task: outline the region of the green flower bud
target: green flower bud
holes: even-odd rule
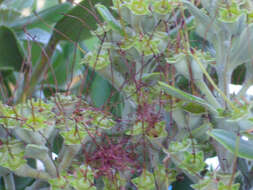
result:
[[[87,53],[85,57],[82,62],[82,63],[87,65],[91,68],[95,70],[100,70],[106,67],[110,64],[110,60],[108,51],[112,46],[112,44],[110,43],[104,43],[102,47],[100,52],[98,52],[98,49],[95,49],[94,51]]]
[[[138,188],[139,189],[152,190],[156,188],[155,184],[155,179],[152,173],[146,170],[143,170],[142,175],[138,177],[133,179],[132,181]]]
[[[241,10],[236,3],[232,3],[229,7],[230,8],[226,8],[220,7],[219,10],[219,15],[218,20],[225,23],[233,23],[237,22],[237,21],[242,14],[245,14],[245,10]]]
[[[8,144],[2,144],[0,147],[0,166],[10,169],[11,171],[15,171],[16,170],[21,166],[25,164],[26,164],[26,160],[24,158],[24,145],[18,141],[16,140],[11,140],[13,141],[8,141]]]
[[[125,5],[134,13],[132,14],[139,15],[147,15],[151,13],[149,9],[149,2],[145,0],[131,0],[130,2]]]
[[[167,0],[161,0],[159,1],[158,1],[154,3],[153,2],[153,6],[154,12],[155,12],[159,14],[164,15],[168,14],[172,9],[172,5],[171,2],[170,2]]]

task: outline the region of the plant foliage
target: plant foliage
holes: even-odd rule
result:
[[[38,8],[39,0],[0,0],[0,166],[0,189],[16,190],[89,190],[151,190],[184,189],[207,190],[247,190],[253,188],[252,165],[253,156],[252,147],[252,101],[246,93],[253,81],[252,53],[253,3],[248,0],[241,1],[205,0],[196,1],[184,0],[117,0],[107,1],[97,0],[69,1],[65,3],[54,0],[45,2],[45,8]],[[236,94],[231,94],[229,87],[231,83],[239,80],[243,88]],[[218,167],[209,169],[206,160],[212,157],[218,157]]]

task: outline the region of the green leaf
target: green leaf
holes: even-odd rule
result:
[[[190,102],[196,103],[203,106],[204,107],[212,111],[216,112],[212,105],[208,104],[206,101],[199,97],[194,96],[181,90],[167,84],[159,81],[158,83],[162,89],[164,89],[168,94],[177,98],[183,100]]]
[[[14,76],[14,72],[10,71],[12,70],[8,70],[6,71],[1,71],[0,74],[2,75],[3,79],[2,85],[0,87],[0,101],[4,102],[5,103],[9,100],[7,100],[12,94],[12,92],[9,84],[12,83],[14,84],[16,81],[15,77]]]
[[[48,1],[50,0],[45,0],[43,6],[36,6],[36,8],[37,12],[39,8],[39,10],[44,10],[56,5],[59,4],[59,0],[52,0]]]
[[[81,63],[81,64],[83,63],[87,65],[91,68],[95,70],[102,70],[107,67],[110,63],[110,57],[108,53],[108,49],[109,51],[112,47],[112,44],[110,43],[104,43],[102,48],[101,48],[99,52],[98,49],[94,49],[93,51],[87,53]]]
[[[59,153],[62,147],[63,143],[64,140],[60,134],[57,134],[53,140],[53,143],[51,144],[52,148],[51,146],[52,153],[53,152],[57,154],[59,154]]]
[[[169,14],[169,13],[172,9],[172,4],[174,4],[168,1],[156,1],[156,3],[155,1],[153,5],[154,7],[154,12],[158,13],[159,14],[164,15]]]
[[[45,157],[43,156],[48,154],[48,148],[45,146],[38,145],[32,144],[28,144],[27,146],[26,144],[25,151],[25,156],[29,158],[39,159]]]
[[[245,64],[243,64],[239,66],[235,69],[234,69],[232,77],[232,79],[231,83],[233,84],[237,84],[242,85],[245,79],[246,74],[246,70],[248,72]]]
[[[178,180],[172,184],[172,189],[175,190],[193,190],[190,186],[193,182],[192,183],[191,179],[184,174],[182,174]]]
[[[61,174],[60,175],[60,176],[56,178],[52,178],[48,181],[51,187],[50,189],[55,190],[66,189],[70,189],[69,184],[69,180],[67,178],[67,174],[65,173]]]
[[[44,22],[48,24],[52,24],[56,22],[61,18],[63,17],[63,13],[70,9],[71,5],[68,3],[62,3],[64,4],[59,4],[57,5],[44,10],[38,13],[38,15],[33,15],[19,19],[14,22],[10,25],[13,29],[18,30],[22,30],[25,25],[29,30],[29,28],[40,27],[44,25],[45,24],[41,24]]]
[[[122,113],[122,111],[124,108],[124,102],[123,95],[119,92],[115,92],[116,90],[113,91],[114,95],[111,97],[110,101],[111,99],[110,104],[111,108],[110,112],[115,116],[117,117],[121,117]]]
[[[33,46],[37,46],[36,45],[40,47],[40,51],[42,49],[43,45],[43,44],[47,44],[51,36],[51,33],[47,31],[40,28],[32,28],[27,30],[27,33],[22,32],[18,32],[18,38],[21,40],[28,40],[32,50]],[[33,52],[32,51],[31,56],[33,56]],[[32,42],[31,39],[31,38],[33,38]],[[29,36],[27,35],[28,33],[29,35]],[[37,44],[40,43],[42,44]],[[27,46],[26,48],[28,48]]]
[[[122,177],[118,174],[117,173],[114,177],[114,181],[115,181],[113,184],[111,179],[107,177],[103,177],[104,187],[104,189],[102,190],[117,190],[122,189],[122,187],[126,186],[127,181],[126,178]]]
[[[0,70],[15,70],[19,71],[22,65],[24,59],[23,57],[23,53],[21,49],[20,45],[13,31],[9,28],[5,26],[0,26],[0,53],[1,51],[0,58]]]
[[[204,153],[201,151],[194,154],[191,153],[186,151],[185,153],[184,151],[184,159],[182,163],[179,167],[183,168],[184,169],[190,173],[192,175],[199,173],[203,170],[205,166],[204,157]]]
[[[0,25],[7,25],[7,27],[9,23],[10,25],[10,23],[15,21],[19,16],[20,18],[21,13],[13,9],[7,8],[1,8],[0,11],[0,16],[1,20],[0,21]]]
[[[248,23],[252,23],[253,21],[253,11],[249,12],[248,13],[247,15],[248,19]]]
[[[137,122],[131,129],[130,127],[126,133],[128,135],[142,135],[144,134],[148,136],[149,138],[150,139],[162,137],[165,137],[167,134],[166,130],[166,126],[165,121],[154,122],[154,126],[150,127],[148,123],[147,122],[141,123],[143,122]]]
[[[145,73],[142,75],[142,79],[143,81],[148,82],[156,81],[160,79],[161,79],[162,76],[161,73],[157,72],[152,72],[154,73]]]
[[[5,0],[3,3],[3,5],[7,6],[5,7],[10,7],[15,9],[19,11],[22,11],[22,9],[32,7],[34,3],[35,0]]]
[[[6,168],[0,166],[0,176],[4,176],[7,175],[10,171]],[[0,187],[2,187],[0,186]],[[0,188],[0,189],[2,189]]]
[[[204,142],[202,141],[207,141],[209,137],[206,134],[207,131],[211,128],[212,128],[212,124],[208,122],[205,122],[201,125],[194,126],[193,130],[192,131],[192,135],[195,139],[199,139],[197,140]]]
[[[201,36],[202,38],[207,40],[212,43],[214,43],[213,39],[214,40],[216,40],[216,34],[218,30],[216,24],[216,22],[212,21],[215,19],[210,18],[204,11],[200,9],[195,6],[191,2],[184,0],[183,1],[183,2],[190,13],[194,16],[194,20],[196,24],[196,30],[197,34]],[[213,7],[211,5],[210,4],[209,8]],[[213,6],[214,2],[212,2],[212,4]],[[217,12],[215,15],[216,16]],[[213,13],[213,10],[212,11]]]
[[[157,181],[158,181],[158,185],[160,188],[161,189],[165,188],[167,189],[170,184],[175,181],[176,181],[177,171],[172,169],[168,170],[167,169],[164,165],[160,164],[157,164],[155,168],[154,169],[154,175]]]
[[[208,27],[208,30],[213,32],[214,30],[215,32],[215,28],[211,26],[215,25],[213,24],[213,20],[207,15],[206,15],[204,11],[200,9],[195,6],[191,2],[184,0],[182,1],[187,8],[190,12],[195,18],[195,19],[203,25],[207,30]]]
[[[136,40],[133,45],[134,45],[135,49],[136,48],[140,55],[144,54],[146,56],[150,55],[157,54],[160,52],[159,49],[160,40],[155,38],[149,39],[151,38],[147,35],[145,35],[140,39]]]
[[[199,180],[199,182],[193,185],[190,185],[196,190],[238,190],[239,186],[238,185],[240,184],[233,184],[231,189],[230,187],[229,189],[229,185],[228,185],[232,176],[230,175],[232,174],[226,174],[219,172],[216,171],[214,176],[213,173],[209,173],[205,174],[205,178],[203,180]],[[237,174],[236,175],[237,177]]]
[[[60,47],[62,47],[62,51],[60,51],[56,50],[53,57],[52,58],[52,67],[48,69],[48,74],[46,79],[44,82],[45,87],[49,87],[50,88],[52,87],[59,90],[66,90],[71,87],[69,86],[72,79],[76,77],[78,73],[80,74],[79,69],[80,71],[81,66],[76,63],[80,62],[81,57],[79,49],[75,49],[75,45],[70,43],[65,43]]]
[[[104,5],[98,4],[94,7],[96,7],[99,13],[103,18],[109,25],[112,29],[116,31],[122,35],[124,35],[124,32],[119,22],[119,21],[116,20],[110,12]]]
[[[146,15],[150,14],[149,6],[149,2],[147,1],[131,0],[133,1],[131,1],[125,5],[132,11],[133,14],[138,15]]]
[[[214,17],[212,16],[217,16],[217,11],[220,4],[220,3],[219,1],[207,0],[202,0],[201,3],[204,9],[207,10],[210,15],[210,16]]]
[[[186,138],[180,141],[181,142],[177,141],[171,141],[169,148],[169,153],[185,152],[186,151],[190,148],[191,143],[190,139]]]
[[[4,184],[3,179],[4,178],[0,177],[0,189],[4,189]]]
[[[94,17],[89,11],[93,11],[89,1],[85,0],[80,3],[80,4],[76,6],[72,9],[56,24],[55,29],[56,29],[53,34],[55,40],[57,41],[64,40],[68,40],[70,39],[74,41],[79,41],[90,38],[92,36],[90,32],[95,29],[96,29],[98,21]],[[109,6],[111,5],[111,1],[110,0],[106,1],[100,0],[93,0],[91,3],[96,4],[100,2],[104,4],[105,6]],[[60,30],[61,34],[57,32],[55,32]]]
[[[23,165],[26,164],[26,159],[24,159],[24,145],[16,140],[14,140],[12,141],[7,143],[0,146],[0,165],[13,171],[14,171]]]
[[[213,129],[215,130],[208,131],[207,134],[212,137],[221,144],[227,149],[234,154],[237,153],[237,157],[238,156],[242,158],[249,159],[253,160],[253,151],[252,146],[253,148],[253,142],[251,141],[246,141],[242,139],[239,137],[240,139],[238,147],[237,146],[236,142],[238,137],[237,136],[235,133],[221,129]]]
[[[32,184],[33,181],[34,183],[34,179],[29,177],[22,177],[14,175],[14,179],[16,187],[16,190],[23,190],[28,186]],[[0,188],[1,190],[1,186]]]
[[[202,114],[206,112],[206,109],[202,106],[201,105],[190,102],[183,104],[182,107],[185,111],[196,114]]]
[[[218,20],[222,21],[220,22],[229,23],[233,23],[237,22],[240,17],[244,12],[245,14],[245,11],[240,9],[237,3],[233,3],[228,7],[230,8],[224,8],[220,7],[219,9],[219,13],[218,16],[219,14]]]
[[[138,177],[133,179],[132,181],[138,188],[138,189],[142,190],[146,189],[144,190],[151,190],[155,189],[155,182],[154,175],[150,172],[146,170],[143,170],[142,175]]]
[[[64,144],[70,145],[81,144],[83,139],[87,136],[89,135],[89,133],[92,133],[90,130],[88,134],[88,132],[84,129],[83,130],[84,126],[82,129],[78,127],[75,128],[74,126],[68,131],[61,131],[60,134],[64,139]],[[86,129],[89,130],[91,129]]]
[[[240,184],[239,183],[235,184],[233,184],[231,188],[229,185],[225,185],[221,182],[219,182],[218,189],[219,190],[239,190],[240,186]]]
[[[87,49],[87,50],[91,51],[95,49],[96,44],[100,43],[99,42],[99,39],[96,37],[91,37],[85,40],[84,41],[85,46]]]
[[[91,90],[91,98],[93,102],[96,107],[100,107],[104,105],[110,96],[112,87],[108,81],[98,75],[96,75],[96,76],[93,82],[92,81]]]
[[[71,186],[75,188],[75,189],[90,190],[96,190],[96,187],[94,185],[92,186],[89,180],[84,180],[83,178],[79,179],[75,179],[75,177],[72,178],[74,179],[70,182]]]
[[[231,55],[232,55],[230,59],[234,68],[243,63],[251,62],[252,58],[253,58],[251,50],[252,50],[253,46],[253,34],[252,36],[253,30],[253,23],[252,23],[243,30],[239,37],[232,45],[232,50]],[[245,43],[246,41],[247,45]]]

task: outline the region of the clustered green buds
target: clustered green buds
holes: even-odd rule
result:
[[[197,184],[192,185],[192,189],[193,188],[197,190],[207,190],[211,189],[224,190],[229,190],[227,189],[235,190],[239,190],[240,186],[240,184],[233,184],[230,186],[229,187],[229,182],[231,178],[231,175],[221,173],[217,172],[215,172],[212,174],[208,173],[203,180],[202,180]]]
[[[27,163],[26,157],[42,160],[49,175],[44,175],[43,179],[47,178],[52,190],[67,189],[96,189],[94,179],[103,181],[103,190],[118,189],[132,183],[141,190],[166,189],[175,180],[178,173],[173,167],[192,176],[195,181],[194,189],[203,190],[215,189],[220,190],[239,190],[239,184],[233,184],[232,176],[213,172],[202,174],[206,167],[205,158],[209,153],[203,149],[214,149],[209,145],[198,145],[209,140],[210,136],[215,139],[227,149],[234,154],[234,143],[218,130],[215,135],[212,128],[230,122],[241,130],[240,122],[251,121],[251,107],[247,105],[235,106],[232,110],[227,106],[225,110],[220,108],[224,97],[217,88],[211,91],[208,87],[205,76],[214,88],[216,85],[209,76],[207,69],[216,69],[219,79],[219,69],[232,72],[235,67],[243,63],[248,63],[251,57],[241,46],[245,47],[244,43],[247,32],[240,29],[245,29],[246,24],[252,22],[253,13],[244,9],[233,1],[226,6],[223,2],[217,10],[217,14],[214,18],[211,1],[205,0],[210,4],[200,11],[191,1],[177,0],[113,0],[112,12],[101,4],[94,5],[103,20],[91,34],[101,41],[93,50],[85,55],[82,63],[99,73],[113,85],[124,97],[124,103],[130,102],[134,104],[122,110],[122,123],[115,121],[113,116],[105,111],[94,108],[84,101],[73,96],[66,96],[58,94],[47,102],[33,100],[11,107],[0,103],[0,127],[9,130],[18,140],[1,137],[0,154],[0,166],[15,172]],[[186,39],[188,31],[184,31],[185,18],[183,5],[188,8],[190,13],[196,17],[197,33],[207,40],[214,52],[207,53],[190,48],[189,43]],[[148,160],[143,157],[136,160],[142,164],[150,164],[139,171],[134,171],[130,175],[128,169],[135,169],[135,152],[123,151],[125,147],[137,146],[146,148],[147,144],[151,146],[146,149],[148,154]],[[52,160],[46,142],[56,135],[63,139],[63,144],[57,160]],[[196,86],[195,92],[185,92],[173,86],[176,78],[181,75]],[[174,42],[171,38],[170,27],[179,30],[178,38],[186,38],[184,47],[167,48]],[[85,153],[96,155],[73,159],[76,155],[80,156],[81,148],[87,149]],[[100,171],[112,171],[118,181],[112,186],[113,178]],[[160,161],[166,156],[172,160],[173,168]],[[175,27],[177,15],[182,14],[181,26]],[[236,153],[243,158],[248,158],[245,149]],[[119,126],[125,129],[116,133],[111,132]],[[175,68],[175,73],[165,70],[169,67]],[[71,165],[73,160],[82,166]],[[123,160],[127,165],[118,165]],[[194,178],[203,175],[203,180]],[[59,175],[56,169],[59,163]],[[227,68],[222,67],[228,62]]]
[[[26,164],[26,160],[24,157],[24,144],[16,140],[9,140],[8,142],[4,142],[4,144],[0,145],[0,166],[7,168],[12,171],[14,171],[16,170],[23,165]]]
[[[95,190],[96,188],[93,184],[93,176],[94,176],[92,171],[90,168],[83,165],[79,166],[74,166],[72,175],[71,173],[64,172],[57,178],[50,179],[49,182],[53,190],[67,189],[71,187],[75,188],[76,189],[91,190]]]

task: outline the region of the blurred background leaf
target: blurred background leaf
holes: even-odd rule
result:
[[[37,13],[37,15],[33,15],[33,14],[27,17],[24,17],[19,19],[14,22],[12,22],[10,26],[14,28],[16,30],[22,30],[24,26],[29,29],[30,28],[38,27],[41,28],[47,29],[48,27],[42,22],[44,22],[49,25],[53,24],[63,17],[63,14],[68,11],[71,7],[71,4],[67,3],[62,3],[64,4],[59,4],[54,6],[47,9],[45,9]]]
[[[24,60],[24,54],[22,50],[21,46],[14,33],[11,29],[5,26],[0,26],[0,53],[1,51],[0,58],[0,70],[14,70],[19,71],[21,68],[22,64]]]
[[[70,39],[74,41],[79,41],[90,38],[92,36],[91,35],[90,31],[96,29],[97,23],[99,23],[94,16],[88,11],[93,11],[88,1],[85,0],[80,3],[81,4],[76,6],[72,9],[57,23],[55,27],[56,31],[54,31],[54,39],[57,41]],[[94,0],[92,1],[93,5],[94,5],[98,3],[101,3],[109,7],[111,5],[112,5],[111,1],[98,0]],[[56,32],[57,30],[64,34],[64,36]],[[93,14],[99,15],[97,14],[93,12]],[[66,35],[67,37],[69,39],[66,39]]]
[[[96,75],[92,83],[91,87],[91,91],[90,93],[93,104],[97,107],[101,107],[101,106],[105,105],[105,104],[110,96],[112,87],[108,81],[107,81],[102,77],[98,75]]]

